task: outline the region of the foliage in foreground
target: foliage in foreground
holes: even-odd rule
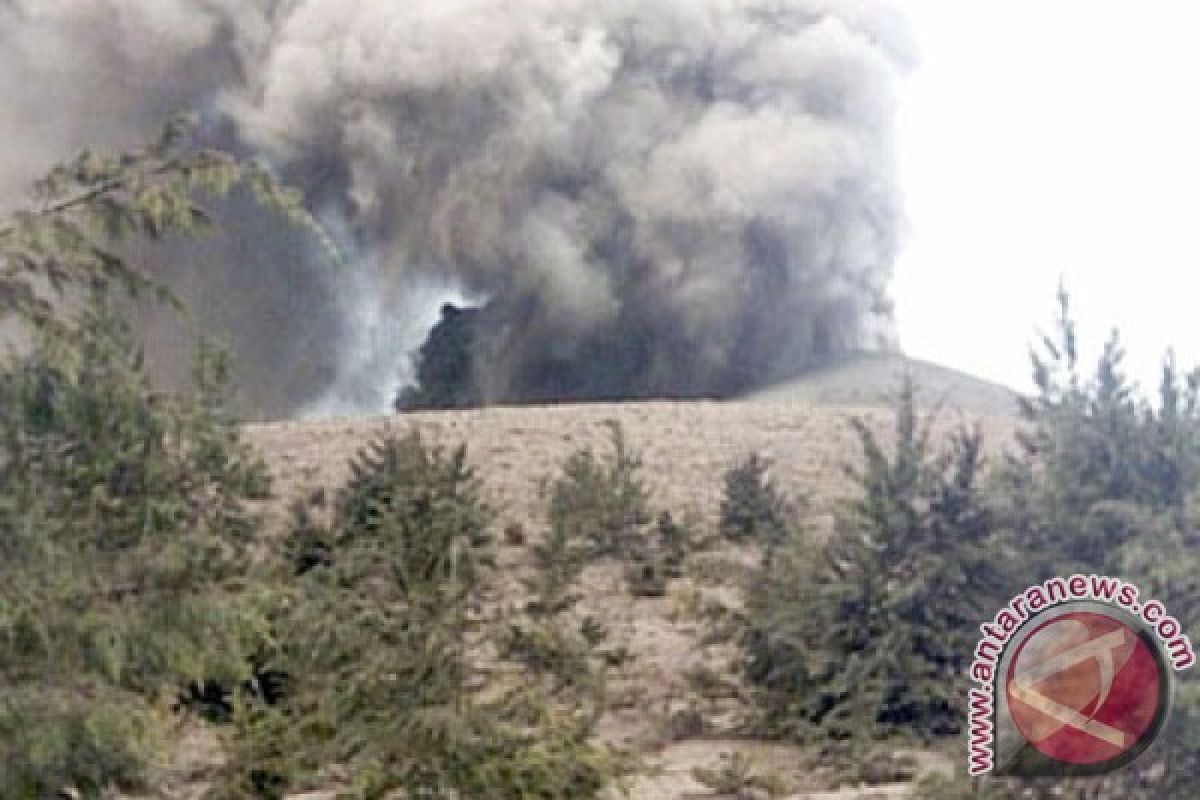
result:
[[[930,445],[929,429],[919,424],[912,385],[906,384],[900,400],[892,446],[886,449],[873,430],[859,420],[855,422],[865,466],[850,473],[857,486],[857,497],[841,509],[834,538],[820,546],[796,532],[766,551],[757,574],[751,580],[741,630],[745,675],[757,692],[761,734],[821,745],[851,781],[879,767],[865,757],[880,742],[898,736],[923,739],[959,731],[965,714],[961,700],[973,629],[993,596],[998,596],[990,516],[980,487],[981,437],[976,430],[959,430],[940,452]]]
[[[613,777],[610,757],[587,743],[593,718],[556,704],[518,671],[480,661],[493,626],[481,609],[492,557],[487,512],[462,448],[451,453],[428,447],[414,434],[404,438],[384,437],[372,443],[352,462],[352,478],[339,492],[331,523],[322,533],[307,519],[301,546],[293,547],[292,573],[276,623],[279,636],[275,667],[289,674],[288,695],[273,708],[244,703],[232,742],[233,760],[219,792],[222,797],[278,797],[287,788],[321,785],[323,773],[336,765],[348,778],[347,793],[371,799],[400,789],[409,797],[545,798],[549,800],[592,797]]]
[[[1114,334],[1091,375],[1078,366],[1074,328],[1063,293],[1056,335],[1046,337],[1033,359],[1037,394],[1023,403],[1024,426],[1016,449],[986,484],[980,480],[981,440],[977,431],[959,431],[941,453],[934,452],[914,413],[911,389],[901,397],[893,446],[886,450],[864,424],[856,424],[865,466],[853,472],[859,491],[842,510],[836,535],[813,564],[814,545],[797,536],[768,551],[750,590],[742,631],[746,673],[761,700],[761,730],[769,735],[820,744],[846,780],[867,780],[886,758],[875,755],[914,739],[928,743],[953,741],[955,776],[933,776],[917,789],[919,796],[1005,798],[1143,798],[1189,796],[1200,778],[1200,693],[1194,671],[1182,674],[1170,723],[1153,749],[1118,773],[1098,778],[1043,781],[968,780],[961,774],[964,673],[978,635],[976,626],[1021,588],[1049,576],[1092,572],[1122,577],[1166,604],[1190,635],[1195,633],[1200,602],[1200,372],[1183,377],[1168,356],[1155,400],[1146,399],[1124,374],[1122,348]]]
[[[203,353],[197,368],[197,391],[187,400],[157,396],[149,388],[129,329],[98,300],[73,327],[81,351],[64,353],[57,338],[43,337],[30,356],[11,360],[0,373],[0,642],[0,795],[10,798],[41,797],[68,785],[91,797],[110,784],[133,785],[146,778],[163,750],[161,712],[184,682],[209,679],[243,680],[249,652],[258,638],[260,619],[241,599],[249,545],[259,525],[244,503],[266,492],[265,467],[239,442],[237,429],[226,420],[219,405],[223,363],[211,354]]]
[[[1081,370],[1067,296],[1061,291],[1056,329],[1032,355],[1037,394],[1023,405],[1026,432],[1002,473],[997,502],[1005,521],[1005,535],[1022,554],[1023,586],[1051,574],[1096,573],[1121,577],[1140,587],[1144,599],[1160,599],[1195,642],[1200,609],[1200,371],[1182,376],[1169,353],[1164,362],[1156,398],[1150,399],[1126,377],[1119,337],[1113,332],[1090,375]],[[952,780],[932,786],[935,796],[1104,798],[1191,797],[1200,778],[1200,685],[1195,668],[1180,675],[1171,721],[1151,750],[1117,773],[1100,778],[1040,783]]]
[[[221,152],[194,147],[191,119],[180,118],[167,125],[159,139],[139,150],[109,156],[89,151],[54,169],[36,185],[33,206],[0,222],[0,320],[30,337],[30,347],[0,364],[0,764],[0,796],[42,798],[66,787],[93,797],[109,786],[143,782],[163,755],[165,712],[182,682],[241,681],[248,671],[246,656],[260,635],[260,618],[243,599],[248,546],[258,524],[242,503],[266,492],[266,470],[244,447],[221,405],[226,366],[220,356],[202,349],[188,397],[157,396],[146,379],[135,337],[113,309],[117,302],[149,292],[179,305],[146,269],[130,260],[128,242],[195,233],[212,222],[202,203],[241,188],[298,224],[317,229],[296,194],[278,185],[264,169]]]
[[[1022,405],[1027,428],[1006,471],[1008,511],[1017,544],[1034,554],[1035,563],[1048,571],[1108,570],[1120,575],[1133,551],[1163,550],[1162,535],[1144,536],[1147,525],[1184,532],[1190,503],[1200,485],[1200,372],[1181,376],[1170,353],[1165,359],[1156,398],[1149,398],[1124,374],[1124,351],[1115,332],[1110,336],[1091,375],[1082,374],[1076,350],[1076,336],[1065,293],[1060,293],[1056,335],[1043,337],[1042,347],[1031,355],[1037,394]]]
[[[0,317],[14,317],[35,327],[67,333],[71,323],[62,303],[63,294],[122,291],[130,295],[152,294],[180,305],[141,265],[131,263],[120,243],[132,240],[154,241],[169,235],[191,235],[212,225],[212,218],[202,201],[217,199],[238,188],[248,191],[260,202],[326,241],[314,219],[304,210],[300,194],[279,184],[261,165],[240,160],[225,152],[195,147],[192,134],[197,120],[184,114],[167,124],[159,138],[140,150],[106,155],[89,150],[55,168],[34,187],[34,208],[16,213],[0,225]]]

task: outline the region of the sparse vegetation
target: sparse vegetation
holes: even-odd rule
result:
[[[552,616],[568,610],[578,601],[578,595],[573,592],[573,586],[586,565],[589,555],[587,544],[574,528],[564,524],[557,524],[553,519],[542,541],[535,543],[531,548],[534,570],[523,582],[532,596],[525,609],[538,616]]]
[[[603,621],[578,609],[582,597],[578,583],[589,563],[638,545],[644,534],[639,528],[646,516],[647,494],[636,474],[641,464],[627,447],[622,430],[615,424],[610,426],[614,453],[609,461],[602,460],[589,449],[577,451],[565,463],[562,475],[548,487],[547,531],[542,538],[531,546],[532,566],[522,581],[529,595],[523,614],[508,623],[499,639],[501,654],[526,666],[536,676],[550,679],[546,689],[549,700],[567,705],[591,710],[593,724],[609,702],[606,692],[607,671],[626,663],[630,654],[620,645],[609,641],[609,631]]]
[[[758,693],[758,728],[764,735],[818,744],[843,781],[911,780],[915,768],[895,755],[904,742],[940,743],[962,730],[964,674],[978,625],[1022,586],[1050,575],[1093,572],[1122,576],[1168,604],[1190,631],[1197,621],[1197,511],[1200,507],[1200,372],[1182,377],[1168,356],[1155,404],[1141,398],[1124,374],[1119,340],[1112,336],[1090,378],[1078,369],[1074,328],[1063,293],[1057,332],[1033,355],[1037,395],[1022,404],[1026,425],[1017,450],[985,481],[979,430],[959,429],[939,451],[916,415],[911,385],[901,394],[890,448],[865,423],[855,422],[864,464],[851,470],[858,495],[841,510],[834,539],[819,548],[794,531],[765,552],[760,570],[749,582],[746,607],[739,621],[745,675]],[[1196,781],[1197,695],[1191,676],[1180,685],[1174,719],[1153,753],[1117,774],[1098,779],[1059,781],[1053,793],[1019,781],[980,783],[943,775],[927,778],[917,790],[921,797],[1124,797],[1183,796]],[[727,477],[727,488],[752,497],[758,484],[752,464]]]
[[[758,768],[751,760],[741,752],[721,753],[717,766],[710,768],[697,767],[693,771],[693,777],[717,796],[734,798],[734,800],[750,800],[761,797],[771,798],[782,797],[787,791],[787,783],[775,773]]]
[[[614,761],[586,742],[593,716],[573,706],[556,713],[555,697],[525,680],[505,680],[502,665],[485,665],[481,650],[494,624],[479,611],[493,556],[487,514],[463,449],[447,454],[410,435],[403,438],[382,437],[365,448],[351,466],[352,477],[339,492],[328,535],[318,538],[331,544],[328,558],[315,562],[285,587],[278,625],[277,666],[291,677],[287,697],[274,707],[244,706],[233,741],[234,756],[219,795],[223,797],[281,796],[283,789],[319,785],[323,771],[336,764],[347,774],[352,796],[377,797],[399,790],[411,797],[591,798],[613,778]],[[521,640],[521,652],[530,657],[545,652],[548,664],[525,664],[551,670],[568,679],[582,680],[586,665],[576,660],[563,662],[563,643]],[[312,519],[302,519],[303,537],[311,542]]]
[[[625,557],[641,547],[645,527],[652,519],[649,509],[649,496],[639,474],[642,468],[641,459],[630,448],[620,424],[613,422],[608,425],[612,452],[608,458],[599,457],[590,447],[580,450],[570,456],[564,466],[562,475],[552,486],[549,497],[549,518],[552,531],[571,540],[586,543],[589,557]]]
[[[613,557],[625,563],[625,577],[630,592],[637,596],[664,597],[669,581],[683,576],[685,560],[697,537],[689,525],[677,521],[667,510],[654,517],[650,511],[649,494],[640,476],[642,465],[641,457],[628,446],[623,429],[617,423],[609,423],[611,453],[605,459],[587,447],[569,456],[562,473],[549,490],[549,532],[543,545],[535,547],[535,556],[541,566],[537,580],[552,582],[534,590],[541,597],[573,579],[588,561]]]

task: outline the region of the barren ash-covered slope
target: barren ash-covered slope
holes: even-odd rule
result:
[[[856,416],[875,423],[882,434],[887,434],[896,398],[906,376],[913,381],[917,404],[940,431],[980,421],[992,447],[1002,447],[1016,422],[1018,395],[1008,388],[947,367],[891,353],[864,353],[732,402],[676,401],[497,407],[465,411],[413,412],[397,415],[247,425],[247,435],[272,464],[280,496],[333,484],[343,479],[346,463],[371,436],[382,431],[422,431],[433,443],[449,446],[465,444],[505,521],[538,521],[542,510],[537,488],[542,479],[551,476],[570,453],[584,446],[605,447],[610,422],[620,423],[643,458],[657,505],[677,513],[690,511],[712,520],[718,506],[722,472],[735,462],[755,451],[775,462],[775,475],[789,491],[808,499],[813,509],[826,512],[846,488],[842,466],[855,460],[858,444],[846,421]]]
[[[569,454],[584,446],[606,449],[610,422],[619,423],[645,463],[645,476],[657,506],[677,513],[694,512],[711,521],[717,512],[723,471],[754,451],[773,460],[775,477],[793,494],[807,498],[815,511],[824,512],[844,493],[846,483],[842,467],[857,456],[857,441],[847,421],[856,417],[872,422],[886,436],[893,416],[884,405],[815,405],[802,399],[767,399],[735,402],[662,402],[511,407],[248,425],[247,438],[262,451],[271,466],[281,502],[307,489],[334,486],[345,477],[347,461],[376,433],[420,431],[429,442],[447,446],[465,444],[501,519],[538,525],[543,513],[538,488],[543,479],[552,477]],[[973,412],[947,406],[934,412],[934,429],[947,431],[963,423],[981,422],[993,446],[1005,442],[1015,423],[1011,416]]]
[[[859,406],[813,403],[810,387],[769,393],[757,399],[737,402],[664,402],[496,408],[248,426],[247,437],[266,457],[275,476],[275,497],[269,509],[274,530],[282,530],[290,502],[317,489],[336,487],[347,474],[347,461],[376,433],[420,430],[429,441],[446,446],[465,444],[496,512],[496,532],[518,521],[534,540],[544,527],[544,508],[539,487],[554,476],[570,453],[589,444],[603,452],[608,446],[609,422],[618,422],[644,462],[644,476],[655,508],[691,515],[711,530],[717,516],[724,470],[754,451],[772,459],[774,476],[792,497],[804,500],[808,528],[817,534],[830,532],[836,503],[850,489],[843,466],[856,461],[859,446],[848,420],[862,417],[887,438],[894,417],[885,404],[896,377],[875,363],[873,384],[862,381]],[[689,593],[737,603],[739,578],[754,561],[754,553],[729,550],[701,556],[717,566],[693,571],[717,578],[688,577],[674,583],[664,598],[632,598],[625,589],[619,568],[593,567],[586,574],[586,604],[636,656],[613,684],[614,706],[600,727],[605,739],[639,749],[655,770],[634,784],[634,800],[676,800],[706,796],[690,774],[695,766],[711,766],[722,752],[745,751],[789,780],[797,797],[858,797],[857,793],[821,794],[828,780],[800,750],[740,740],[720,731],[721,722],[738,717],[737,691],[710,708],[714,732],[663,738],[671,714],[697,701],[686,673],[700,664],[732,678],[731,651],[700,646],[703,624],[686,611]],[[994,455],[1009,445],[1016,420],[993,403],[974,410],[947,402],[935,416],[934,431],[945,432],[962,423],[981,424]],[[511,575],[528,565],[528,544],[500,546],[500,566]]]
[[[1005,386],[938,364],[893,353],[879,352],[860,354],[808,372],[799,379],[754,393],[749,399],[768,401],[795,401],[827,406],[886,405],[905,375],[913,379],[918,403],[927,407],[999,416],[1013,416],[1017,411],[1018,394]]]

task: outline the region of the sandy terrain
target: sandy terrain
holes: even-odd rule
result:
[[[538,490],[540,482],[554,475],[568,454],[582,447],[607,448],[609,421],[619,422],[645,462],[645,476],[657,506],[680,513],[692,511],[712,521],[718,510],[723,471],[754,451],[773,460],[776,480],[793,495],[807,499],[818,520],[826,520],[829,509],[848,489],[843,466],[855,462],[859,447],[846,421],[856,416],[867,420],[885,436],[890,432],[891,413],[878,407],[817,407],[800,400],[733,403],[710,402],[573,405],[501,408],[455,412],[424,412],[382,417],[310,422],[289,422],[248,426],[246,437],[264,453],[276,478],[277,510],[285,509],[289,499],[306,490],[337,485],[345,476],[347,462],[362,445],[381,432],[419,430],[429,441],[449,446],[466,443],[470,460],[477,467],[500,518],[537,527],[543,515]],[[939,411],[934,427],[941,432],[978,419],[994,452],[998,450],[1012,433],[1013,420],[999,416],[972,416],[956,410]]]

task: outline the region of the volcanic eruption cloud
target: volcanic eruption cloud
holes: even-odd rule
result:
[[[445,314],[426,352],[456,324],[470,323],[457,372],[479,402],[735,395],[850,351],[891,345],[889,287],[901,216],[892,149],[896,78],[913,59],[907,29],[895,7],[875,0],[0,0],[0,88],[8,106],[0,121],[0,205],[10,205],[30,179],[83,145],[127,146],[152,137],[158,123],[179,109],[199,109],[209,141],[264,160],[302,190],[342,251],[343,265],[331,265],[319,245],[235,199],[218,236],[200,246],[172,248],[164,276],[190,301],[203,327],[226,337],[241,362],[238,387],[253,416],[280,416],[309,409],[382,410],[411,371],[410,361],[448,300],[478,310]],[[149,337],[164,371],[178,360],[165,334]],[[163,314],[145,312],[147,328],[164,328]]]

